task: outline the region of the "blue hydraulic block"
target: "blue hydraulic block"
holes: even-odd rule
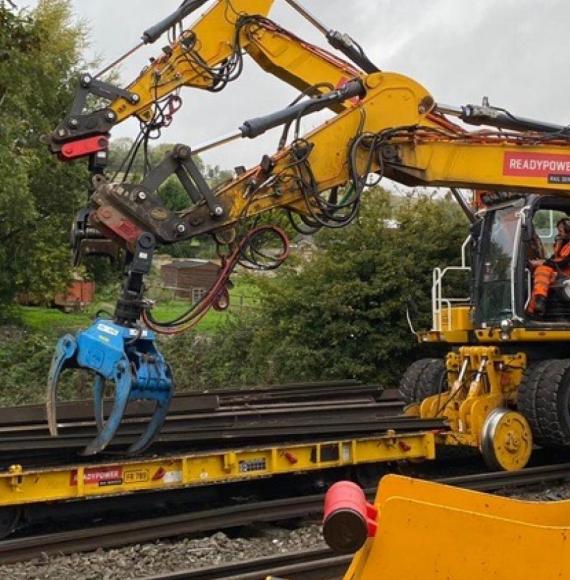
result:
[[[83,455],[94,455],[104,450],[113,439],[122,421],[128,402],[135,400],[150,400],[156,403],[154,413],[146,430],[136,442],[129,447],[127,454],[136,454],[147,448],[159,433],[166,418],[174,388],[171,369],[155,345],[155,334],[147,329],[126,327],[104,319],[98,319],[91,327],[72,336],[67,334],[57,344],[48,379],[47,415],[50,433],[57,437],[58,431],[56,415],[57,390],[61,373],[68,368],[86,369],[96,373],[93,388],[95,417],[99,435],[84,449]],[[115,401],[109,417],[105,420],[103,407],[105,386],[109,381],[115,384]]]

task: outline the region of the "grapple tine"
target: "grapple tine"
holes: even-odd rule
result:
[[[66,336],[58,343],[48,378],[47,411],[50,432],[54,437],[58,434],[56,415],[57,388],[61,372],[66,366],[92,371],[95,376],[93,387],[94,411],[98,434],[82,453],[87,456],[95,455],[103,451],[112,441],[120,427],[129,400],[147,400],[156,402],[155,410],[148,426],[139,440],[129,447],[129,454],[140,453],[151,444],[163,425],[168,411],[174,386],[171,371],[155,344],[155,335],[150,331],[121,325],[107,320],[97,320],[91,327],[78,333],[76,337]],[[115,401],[109,417],[105,420],[104,407],[105,386],[107,381],[113,382],[115,389]]]
[[[166,419],[173,393],[172,384],[172,369],[164,360],[161,354],[156,351],[150,357],[146,356],[142,358],[139,368],[139,380],[136,391],[132,393],[134,398],[143,398],[156,401],[154,412],[146,429],[138,440],[127,449],[127,455],[134,455],[142,452],[150,446],[160,431]]]
[[[98,374],[97,373],[93,386],[93,394],[94,414],[98,432],[101,432],[104,428],[105,425],[104,410],[105,378]]]
[[[166,402],[157,402],[152,418],[147,428],[140,438],[128,448],[127,453],[129,455],[136,455],[146,450],[153,442],[160,431],[166,419],[170,403],[170,396]]]
[[[74,360],[77,348],[77,343],[74,337],[70,335],[66,335],[59,340],[56,346],[56,351],[52,359],[47,383],[46,412],[49,430],[51,436],[58,436],[57,413],[57,394],[60,376],[66,366],[74,366],[69,364]]]
[[[132,377],[127,365],[124,363],[119,363],[118,368],[114,403],[110,414],[108,418],[102,425],[96,438],[80,453],[84,456],[90,456],[95,455],[103,451],[110,443],[114,437],[120,425],[124,415],[125,410],[129,401],[133,382]],[[104,384],[104,380],[94,382],[94,391],[97,385]],[[102,414],[103,401],[101,397],[99,400]]]

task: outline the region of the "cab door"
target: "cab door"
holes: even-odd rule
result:
[[[522,237],[523,217],[525,213],[525,199],[520,199],[507,205],[489,209],[485,214],[483,226],[476,250],[474,290],[475,298],[475,324],[480,327],[499,326],[502,320],[507,319],[520,318],[523,309],[525,289],[523,283],[524,258],[522,250]]]

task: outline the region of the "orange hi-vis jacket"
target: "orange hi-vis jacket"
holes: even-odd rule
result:
[[[554,253],[552,257],[544,262],[544,264],[536,267],[534,271],[534,280],[532,298],[528,309],[530,313],[534,311],[536,298],[540,296],[547,298],[550,289],[560,272],[566,275],[570,276],[570,240],[561,239],[556,241],[554,248]]]

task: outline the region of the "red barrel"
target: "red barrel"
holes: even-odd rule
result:
[[[344,481],[333,484],[325,496],[323,530],[325,540],[328,546],[336,552],[344,554],[354,553],[362,547],[367,539],[375,535],[377,528],[377,509],[367,502],[364,492],[358,485],[349,481]]]

